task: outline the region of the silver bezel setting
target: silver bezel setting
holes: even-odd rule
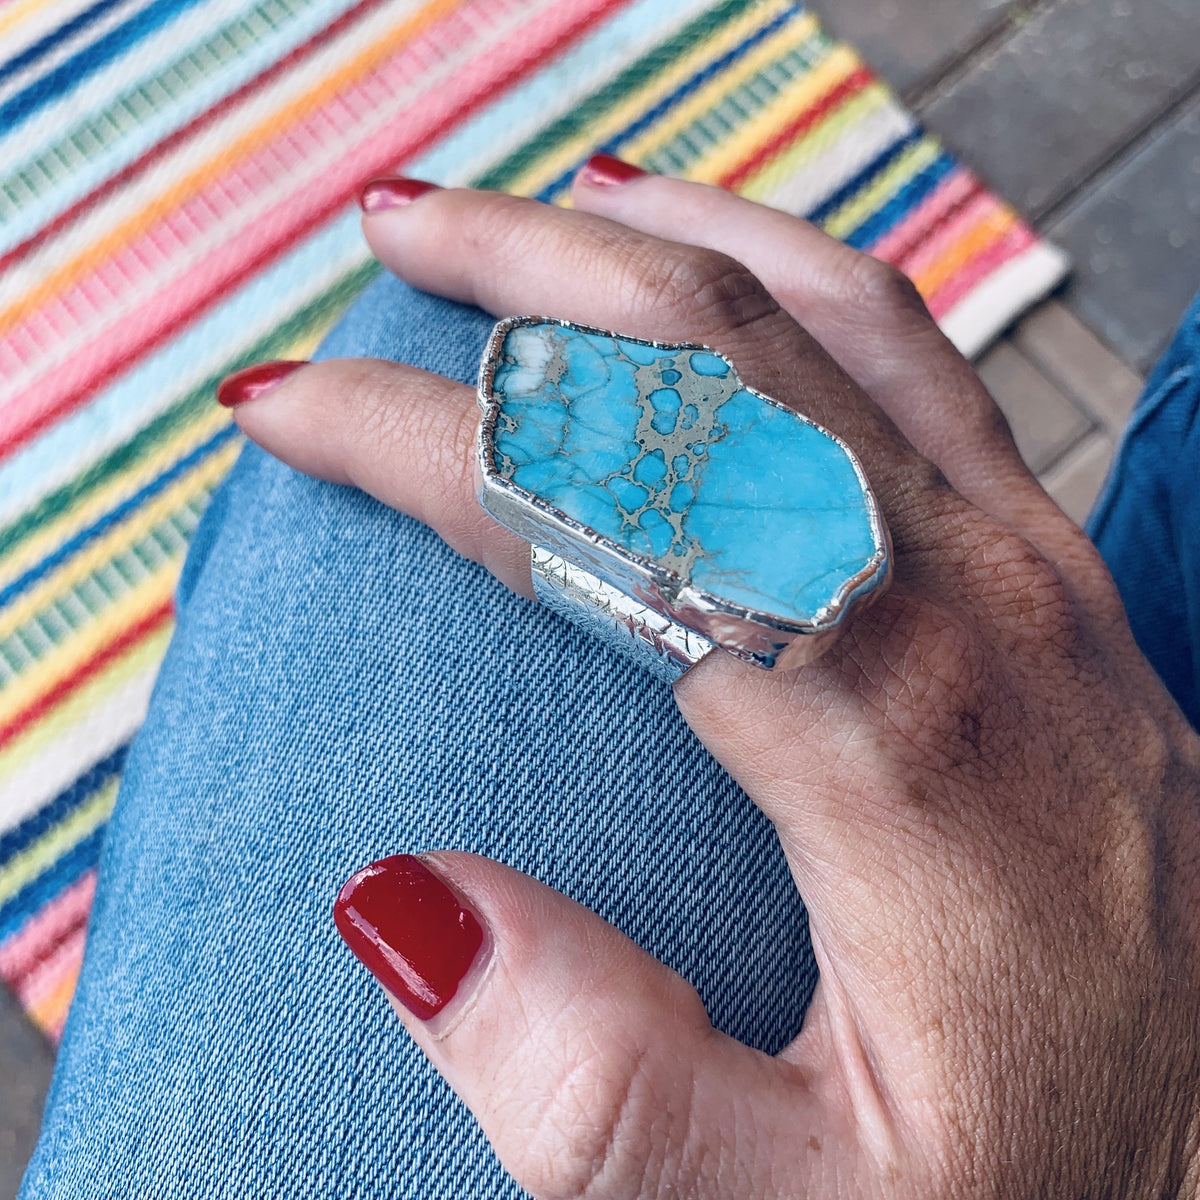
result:
[[[498,322],[489,338],[479,371],[478,398],[482,413],[477,442],[480,504],[490,516],[534,545],[545,548],[666,618],[734,654],[766,668],[799,666],[816,659],[837,639],[850,614],[880,596],[891,579],[891,541],[876,498],[856,456],[843,440],[802,414],[744,384],[728,357],[702,343],[654,341],[555,318],[517,315]],[[728,363],[736,383],[765,403],[785,410],[834,440],[851,462],[865,497],[876,551],[863,569],[841,587],[832,601],[806,622],[735,604],[694,585],[674,572],[607,539],[496,472],[494,439],[499,406],[491,390],[504,339],[515,327],[549,323],[583,333],[604,336],[667,351],[706,351]]]

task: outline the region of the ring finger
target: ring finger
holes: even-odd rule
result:
[[[299,471],[335,483],[351,485],[431,527],[453,550],[481,564],[512,590],[532,598],[529,544],[493,522],[475,500],[474,449],[479,412],[472,388],[418,368],[372,359],[321,361],[285,374],[272,364],[265,370],[255,366],[224,381],[221,402],[236,407],[239,426],[252,440]]]

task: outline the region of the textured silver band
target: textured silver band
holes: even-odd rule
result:
[[[664,682],[671,684],[715,647],[713,642],[683,627],[549,550],[533,544],[530,551],[534,591],[540,602],[625,656],[633,659]]]

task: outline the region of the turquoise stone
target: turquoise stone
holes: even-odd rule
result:
[[[608,334],[545,322],[511,327],[500,345],[487,399],[496,409],[485,470],[614,543],[718,599],[788,621],[822,622],[880,562],[882,533],[854,461],[840,442],[806,419],[744,387],[724,357],[696,347],[656,347]]]

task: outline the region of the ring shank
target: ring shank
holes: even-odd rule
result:
[[[531,567],[535,595],[540,602],[624,656],[632,659],[665,683],[672,684],[686,671],[715,648],[714,643],[700,635],[679,625],[592,574],[545,548],[533,544],[531,548]]]

